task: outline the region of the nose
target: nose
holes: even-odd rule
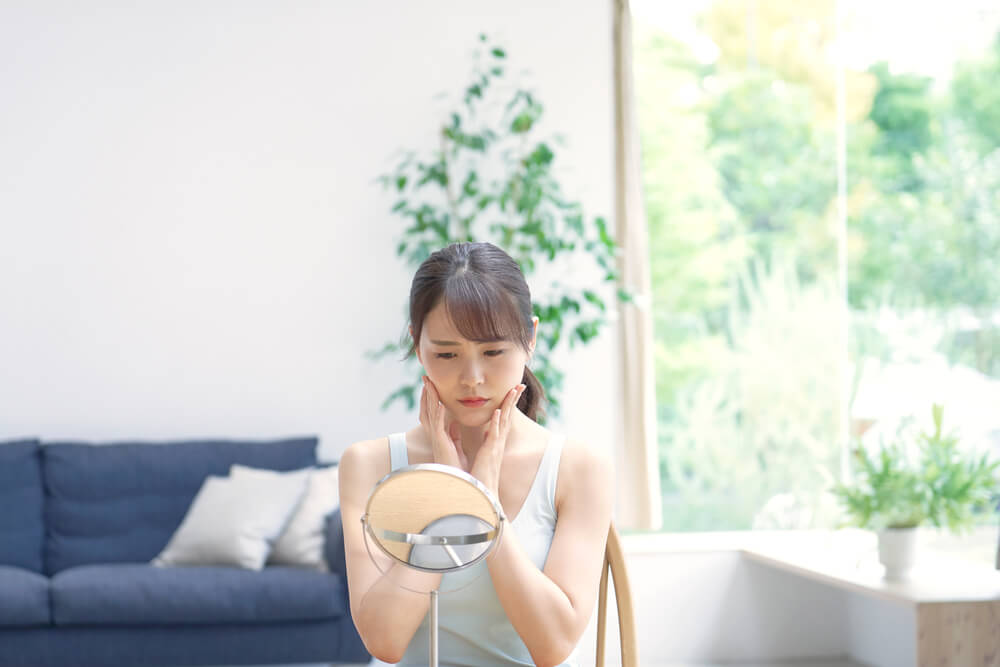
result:
[[[484,379],[481,365],[476,358],[466,360],[463,364],[460,372],[459,381],[462,385],[470,388],[474,388],[483,383]]]

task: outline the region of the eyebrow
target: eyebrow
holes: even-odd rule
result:
[[[433,344],[443,346],[457,346],[461,344],[454,341],[440,340],[428,339]],[[497,340],[477,341],[473,341],[480,345],[487,344],[494,344],[508,342],[510,342],[505,339],[495,339]]]

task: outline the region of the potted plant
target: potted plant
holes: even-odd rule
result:
[[[836,484],[833,491],[847,513],[849,524],[878,532],[879,561],[885,566],[886,579],[905,578],[916,560],[916,528],[924,523],[958,532],[972,527],[976,514],[992,507],[998,491],[997,471],[1000,461],[990,462],[987,454],[977,458],[963,454],[958,447],[958,437],[943,432],[943,406],[933,405],[933,432],[920,432],[915,439],[916,448],[909,447],[904,437],[897,443],[882,444],[876,453],[870,454],[861,446],[854,449],[855,477],[851,484]],[[915,448],[917,457],[911,456]]]

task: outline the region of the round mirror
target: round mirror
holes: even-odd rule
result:
[[[395,470],[378,482],[370,494],[362,521],[364,525],[366,544],[373,543],[394,562],[425,572],[446,573],[467,568],[485,558],[497,544],[501,536],[505,519],[499,503],[481,482],[458,468],[437,464],[417,464]],[[380,560],[371,555],[378,566]]]
[[[366,547],[373,562],[384,575],[389,576],[395,565],[424,572],[447,574],[468,568],[484,559],[499,544],[505,520],[500,504],[481,482],[458,468],[437,464],[418,464],[397,469],[378,482],[370,494],[362,520]],[[438,667],[438,595],[441,584],[435,583],[425,591],[414,588],[414,577],[396,581],[397,585],[412,591],[428,593],[430,597],[429,616],[429,666]],[[466,586],[481,573],[471,569],[464,581],[451,581],[450,591]],[[378,554],[370,547],[377,544]]]

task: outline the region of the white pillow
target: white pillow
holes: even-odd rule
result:
[[[293,474],[231,478],[209,476],[203,484],[180,525],[164,549],[152,562],[156,566],[200,565],[224,565],[256,570],[263,567],[273,545],[303,497],[308,479],[308,469]]]
[[[311,469],[304,497],[275,543],[267,560],[267,564],[296,566],[328,571],[328,566],[324,557],[325,531],[327,517],[339,507],[339,482],[337,466]],[[281,474],[234,464],[229,472],[232,477],[238,479],[245,476],[253,476]]]

